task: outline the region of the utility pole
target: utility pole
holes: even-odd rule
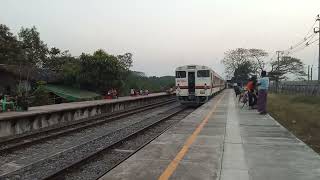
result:
[[[278,92],[279,86],[279,78],[280,72],[279,74],[280,60],[280,53],[282,53],[282,51],[276,51],[277,57],[277,61],[276,76],[276,92]]]
[[[311,74],[310,72],[311,76],[310,77],[312,83],[313,75],[313,71],[312,73],[313,69],[313,64],[311,67]]]
[[[308,72],[307,70],[308,74],[308,82],[310,79],[310,65],[308,65]]]
[[[319,33],[319,50],[318,59],[319,57],[318,62],[318,81],[320,84],[320,16],[318,13],[316,21],[319,21],[319,26],[317,31],[315,27],[314,29],[314,33]]]

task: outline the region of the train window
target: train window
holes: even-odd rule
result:
[[[197,73],[197,77],[210,77],[210,71],[208,70],[198,70]]]
[[[176,71],[176,78],[186,78],[186,71]]]

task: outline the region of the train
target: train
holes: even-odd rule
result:
[[[194,105],[200,105],[206,102],[212,97],[224,89],[225,89],[225,82],[223,78],[210,68],[206,66],[198,65],[187,65],[183,66],[175,68],[175,77],[176,93],[177,99],[181,104]]]

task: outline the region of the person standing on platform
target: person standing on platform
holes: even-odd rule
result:
[[[262,115],[267,113],[266,109],[267,97],[268,90],[269,86],[269,77],[268,79],[266,71],[262,71],[261,73],[261,77],[258,82],[258,112]]]
[[[113,94],[113,99],[118,99],[118,93],[116,89],[113,89],[113,91],[112,96]]]
[[[247,88],[248,93],[249,107],[252,109],[254,109],[255,106],[257,101],[257,98],[255,94],[256,78],[254,77],[252,77],[247,84],[246,88]]]
[[[236,85],[234,87],[234,92],[235,90],[236,97],[239,97],[237,96],[241,94],[241,93],[239,85],[236,83],[235,82]]]
[[[132,88],[131,87],[130,94],[131,96],[135,96],[135,90]]]

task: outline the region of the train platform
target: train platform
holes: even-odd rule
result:
[[[100,180],[115,180],[119,179],[124,180],[160,179],[189,180],[204,180],[208,179],[225,180],[302,180],[315,180],[320,179],[320,156],[278,123],[270,115],[259,115],[256,111],[243,108],[237,103],[232,90],[228,89],[211,100],[193,112],[184,119],[169,129],[149,144],[135,154],[103,176]]]
[[[0,113],[0,120],[13,119],[21,117],[30,116],[37,114],[45,114],[50,113],[67,110],[80,109],[84,107],[97,106],[101,105],[106,104],[121,102],[146,98],[150,98],[165,95],[168,93],[154,93],[144,96],[128,96],[120,97],[117,99],[106,99],[98,100],[86,101],[74,102],[57,104],[40,106],[32,107],[30,107],[28,111],[24,111],[18,112],[17,111],[5,112]]]
[[[112,113],[126,110],[131,108],[143,106],[148,104],[162,102],[170,99],[173,95],[165,93],[155,93],[151,94],[142,96],[134,96],[120,97],[117,99],[108,99],[76,102],[32,107],[28,111],[18,112],[13,111],[9,112],[4,112],[0,113],[0,141],[9,138],[39,131],[43,130],[45,128],[47,129],[59,127],[66,123],[71,123],[75,122],[79,120],[84,120],[89,118],[93,118],[102,117],[108,114]]]

